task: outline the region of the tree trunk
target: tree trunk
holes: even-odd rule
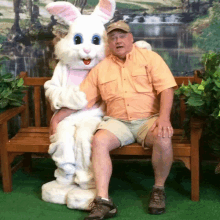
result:
[[[32,14],[32,0],[26,0],[27,2],[27,7],[28,13],[31,18]]]
[[[13,33],[14,32],[17,33],[21,33],[21,30],[19,24],[20,17],[19,14],[20,10],[20,6],[21,0],[13,0],[14,9],[15,15],[14,23],[11,29]]]
[[[81,0],[81,14],[83,14],[83,10],[84,8],[87,4],[87,0]]]

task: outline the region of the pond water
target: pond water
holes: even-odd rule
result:
[[[168,65],[175,76],[179,76],[192,75],[194,70],[202,68],[201,57],[202,51],[195,47],[195,40],[192,34],[188,29],[189,23],[183,21],[187,21],[186,17],[180,14],[161,14],[159,15],[124,15],[123,19],[128,22],[132,32],[134,36],[134,41],[141,40],[145,40],[150,43],[154,51],[160,54],[164,59]]]

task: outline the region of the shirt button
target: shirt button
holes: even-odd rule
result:
[[[126,80],[125,78],[124,80]]]
[[[127,93],[127,91],[124,92]]]
[[[129,106],[129,104],[126,105]]]

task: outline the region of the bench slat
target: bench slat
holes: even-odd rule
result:
[[[40,86],[35,86],[34,89],[34,101],[35,117],[35,125],[36,127],[40,127],[41,122],[40,115]]]
[[[40,86],[44,85],[45,82],[51,79],[51,77],[25,77],[24,80],[24,84],[30,86]]]
[[[20,132],[29,133],[33,133],[31,132],[36,133],[49,133],[49,128],[47,127],[29,127],[27,128],[22,128],[18,131]]]
[[[8,152],[31,152],[36,153],[38,152],[47,153],[49,145],[48,140],[38,139],[33,143],[33,139],[32,137],[32,142],[31,144],[31,139],[27,140],[26,141],[21,143],[21,141],[16,141],[9,143],[6,144]],[[111,154],[116,155],[149,155],[153,154],[151,149],[144,150],[140,145],[136,144],[131,144],[133,145],[128,145],[124,147],[116,149],[111,152]],[[190,152],[191,150],[190,145],[183,144],[179,143],[175,143],[173,146],[173,152],[175,156],[190,156]]]

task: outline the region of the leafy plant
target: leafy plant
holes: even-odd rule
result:
[[[219,154],[220,152],[220,53],[210,52],[203,55],[202,60],[204,67],[204,72],[202,76],[202,80],[200,84],[194,84],[182,85],[177,91],[176,89],[175,95],[180,98],[184,97],[186,104],[186,119],[184,124],[185,134],[189,137],[189,123],[191,117],[200,117],[205,120],[205,124],[203,133],[202,137],[206,146],[209,146],[214,151]]]
[[[2,61],[6,59],[8,59],[4,57],[3,56],[0,60],[0,105],[0,109],[2,109],[9,106],[21,106],[23,103],[23,97],[25,96],[24,89],[25,91],[27,87],[23,85],[24,83],[23,79],[18,77],[14,77],[11,73],[7,73],[5,67],[5,66]]]
[[[213,5],[210,15],[210,23],[208,27],[203,30],[202,34],[197,37],[196,42],[199,48],[203,49],[205,51],[210,51],[208,50],[216,51],[216,52],[220,50],[220,41],[219,37],[220,33],[220,2],[214,2]]]

